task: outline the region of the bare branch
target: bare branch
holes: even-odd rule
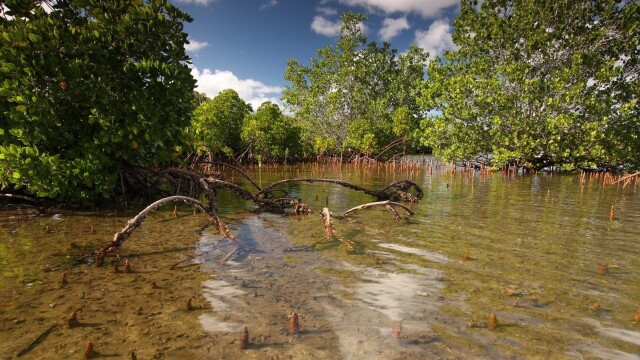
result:
[[[349,215],[348,214],[357,210],[361,210],[376,206],[383,206],[393,213],[394,213],[396,219],[400,219],[401,217],[397,210],[393,207],[399,207],[406,211],[408,215],[414,215],[415,213],[410,209],[404,205],[394,202],[388,201],[374,202],[360,205],[350,209],[340,214],[343,216]]]
[[[105,251],[109,250],[113,250],[121,245],[131,234],[137,227],[141,226],[148,214],[161,206],[171,202],[183,202],[194,205],[204,212],[213,217],[215,214],[210,213],[200,201],[189,197],[177,195],[164,198],[157,201],[148,206],[139,213],[133,218],[129,220],[124,228],[115,234],[111,243],[101,249]]]

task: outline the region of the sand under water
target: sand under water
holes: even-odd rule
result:
[[[242,243],[243,249],[224,265],[219,262],[233,246],[210,228],[200,235],[199,227],[205,220],[203,215],[184,213],[176,218],[168,211],[153,213],[115,254],[107,254],[103,265],[97,268],[92,257],[80,263],[76,262],[82,254],[109,241],[108,235],[124,225],[126,218],[113,220],[73,213],[41,216],[19,215],[3,222],[4,227],[14,229],[7,242],[20,248],[20,233],[30,231],[38,235],[19,258],[4,257],[19,264],[12,275],[5,269],[0,311],[0,359],[84,358],[87,342],[93,345],[93,358],[175,359],[179,358],[272,359],[378,359],[469,358],[473,356],[438,338],[428,324],[438,315],[437,308],[444,299],[439,295],[440,281],[438,272],[427,268],[394,264],[391,254],[382,252],[365,258],[363,265],[325,256],[319,251],[291,251],[294,244],[281,230],[292,219],[273,214],[251,215],[231,222],[230,229]],[[249,330],[249,345],[240,350],[241,332],[244,324]],[[290,317],[294,311],[299,317],[300,329],[290,334]],[[374,259],[384,258],[388,266],[367,266]],[[76,311],[77,321],[67,320]],[[129,272],[125,268],[125,260],[130,264]]]

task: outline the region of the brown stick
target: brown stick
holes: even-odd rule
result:
[[[234,248],[221,259],[220,262],[223,265],[237,253],[242,247],[239,241],[231,234],[226,226],[218,216],[214,214],[213,221],[214,225],[215,223],[216,228],[222,236],[231,240],[235,244]]]
[[[20,351],[18,352],[16,356],[20,357],[24,355],[30,351],[43,341],[46,339],[46,338],[50,333],[52,331],[60,325],[57,324],[53,324],[25,347]]]
[[[404,205],[394,202],[388,201],[374,202],[360,205],[350,209],[340,215],[345,216],[354,211],[359,210],[366,209],[375,206],[383,206],[396,215],[396,219],[400,219],[401,217],[397,210],[394,207],[396,206],[401,208],[406,211],[408,215],[414,215],[415,213],[410,209]]]
[[[355,251],[355,244],[349,240],[343,239],[337,236],[334,231],[333,224],[331,218],[331,213],[327,207],[323,208],[321,213],[323,220],[323,224],[327,234],[326,241],[330,240],[335,238],[347,247],[349,251]],[[325,241],[320,241],[323,242]]]
[[[176,266],[187,261],[194,259],[197,256],[193,255],[190,255],[186,257],[186,258],[172,264],[169,268],[171,270],[175,269]]]
[[[323,208],[321,213],[325,230],[327,233],[327,238],[330,239],[334,237],[333,226],[331,218],[331,214],[328,208],[326,207],[324,208]]]

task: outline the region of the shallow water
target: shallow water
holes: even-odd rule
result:
[[[244,248],[224,266],[218,262],[233,247],[210,229],[198,236],[196,229],[203,219],[188,208],[181,209],[182,216],[174,219],[169,208],[155,214],[125,243],[121,258],[132,257],[144,270],[124,278],[104,275],[109,270],[71,261],[84,251],[104,244],[131,214],[107,212],[37,216],[13,211],[0,215],[0,344],[0,358],[12,358],[53,321],[61,323],[76,305],[69,305],[71,294],[93,293],[86,298],[125,296],[111,312],[135,313],[128,319],[106,317],[96,325],[73,331],[57,329],[25,356],[39,358],[48,354],[81,353],[82,345],[93,333],[102,355],[124,356],[133,349],[149,358],[171,358],[174,353],[198,358],[318,358],[329,359],[460,358],[587,358],[640,359],[640,324],[633,323],[634,313],[640,309],[640,187],[603,184],[601,178],[587,177],[583,184],[577,175],[466,172],[430,163],[412,167],[298,166],[265,166],[248,171],[262,187],[282,178],[310,176],[337,179],[376,189],[401,178],[416,181],[426,193],[420,203],[407,205],[417,214],[405,220],[397,220],[383,207],[357,211],[343,218],[340,212],[375,199],[352,190],[325,183],[292,183],[276,188],[309,204],[316,214],[299,217],[251,213],[253,206],[222,190],[218,202],[221,214]],[[325,205],[333,212],[336,235],[357,243],[357,252],[348,254],[340,241],[320,242],[324,235],[319,212]],[[151,299],[160,303],[145,324],[133,315]],[[250,327],[252,345],[246,350],[236,349],[242,325]],[[301,330],[295,337],[288,334],[289,313],[300,313]],[[154,293],[136,284],[153,279],[171,284]],[[181,309],[186,291],[193,293],[196,310],[187,312]],[[74,278],[61,298],[59,280],[62,271]],[[316,251],[284,252],[289,247],[316,245]],[[162,269],[190,255],[196,257],[171,271]],[[490,312],[498,318],[497,329],[486,328]],[[139,337],[115,334],[141,327]],[[245,183],[239,175],[229,173],[226,180]],[[100,296],[87,283],[101,284]],[[82,344],[73,346],[67,338],[74,336]],[[399,336],[391,335],[400,323],[402,330]],[[153,324],[166,331],[155,335]],[[608,264],[606,273],[598,267]]]

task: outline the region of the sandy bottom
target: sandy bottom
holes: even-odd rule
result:
[[[442,287],[439,272],[427,268],[396,262],[391,254],[381,252],[375,255],[385,259],[385,266],[368,266],[332,258],[322,251],[285,251],[293,246],[281,230],[290,219],[275,215],[253,215],[231,222],[230,229],[242,243],[244,249],[222,266],[219,261],[232,248],[229,240],[207,231],[199,236],[197,230],[203,216],[184,215],[174,219],[168,212],[150,216],[116,254],[110,254],[101,268],[89,263],[75,264],[73,255],[84,238],[72,232],[62,233],[69,243],[52,248],[51,263],[42,264],[34,254],[31,264],[39,269],[36,279],[23,281],[11,289],[2,289],[0,313],[0,359],[24,359],[83,358],[87,342],[93,343],[93,358],[164,359],[375,359],[475,358],[469,351],[447,343],[434,334],[429,323],[446,321],[438,309],[444,300],[438,291]],[[289,330],[291,312],[299,314],[300,330],[292,335]],[[245,324],[248,329],[250,342],[246,349],[240,349],[241,330]],[[46,231],[54,233],[63,221],[46,223]],[[124,224],[122,219],[103,231],[106,235]],[[67,318],[76,310],[78,323],[70,325]],[[96,244],[104,244],[107,235],[91,239]],[[131,272],[124,272],[125,258],[131,263]],[[173,263],[196,256],[172,268]],[[60,283],[64,272],[68,283]],[[63,217],[66,222],[74,222],[71,217]],[[392,335],[399,324],[402,330]],[[37,246],[47,249],[44,243]]]

